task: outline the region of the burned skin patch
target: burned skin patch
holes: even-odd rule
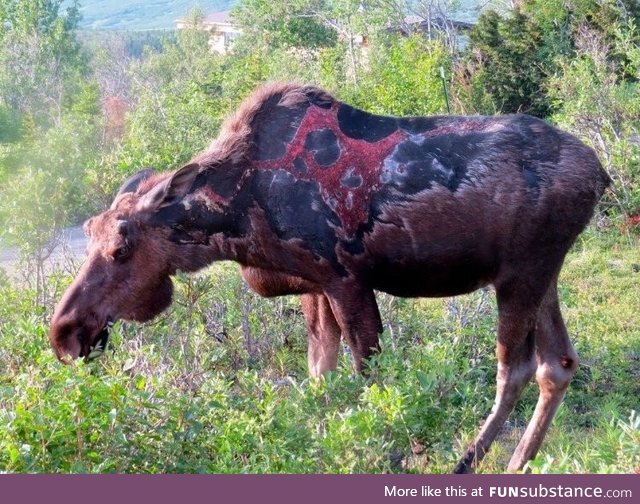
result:
[[[284,191],[280,200],[265,198],[261,205],[269,216],[273,228],[280,238],[304,237],[315,253],[327,259],[342,271],[334,251],[338,240],[343,249],[354,255],[360,255],[365,251],[361,240],[366,232],[370,232],[380,203],[394,201],[399,194],[410,195],[432,188],[435,183],[455,192],[462,183],[473,183],[467,175],[470,164],[481,155],[488,131],[500,131],[503,126],[484,119],[456,118],[409,118],[401,119],[375,116],[336,102],[330,107],[309,107],[300,121],[289,121],[299,126],[294,136],[288,130],[287,139],[292,138],[283,157],[266,160],[259,156],[254,165],[259,171],[282,171],[292,175],[291,181],[313,182],[300,192],[291,187],[291,195]],[[315,222],[316,236],[301,232],[302,227],[295,224],[296,219]],[[277,206],[287,199],[296,205],[297,211],[287,212]],[[287,187],[281,175],[268,179],[269,186]],[[262,177],[253,190],[258,190],[267,180]],[[326,245],[318,245],[318,239],[328,240]]]
[[[463,135],[471,132],[478,131],[488,133],[500,131],[505,128],[500,119],[497,120],[492,117],[439,116],[432,117],[406,117],[397,119],[398,127],[411,135],[422,134],[429,137],[451,134]]]
[[[263,210],[270,227],[280,241],[299,240],[313,255],[316,260],[323,258],[329,262],[335,271],[342,275],[346,275],[344,268],[339,262],[336,255],[336,246],[338,242],[335,229],[341,225],[335,213],[326,204],[321,196],[318,183],[314,181],[296,179],[293,175],[284,169],[278,170],[261,170],[253,172],[249,177],[233,202],[238,214],[243,206],[249,206],[253,203]],[[250,233],[252,228],[247,218],[243,217],[244,224],[241,224],[241,233]]]
[[[290,108],[278,105],[282,95],[275,95],[264,104],[264,112],[256,114],[252,135],[252,143],[256,146],[254,156],[255,160],[269,160],[278,159],[285,155],[288,145],[292,140],[298,129],[304,111],[299,108]]]
[[[149,222],[151,226],[170,229],[169,239],[176,244],[208,245],[210,236],[216,233],[223,232],[229,233],[233,228],[231,221],[226,211],[228,201],[212,190],[210,186],[198,184],[197,188],[188,193],[178,204],[168,206],[160,209],[151,216]],[[197,177],[206,177],[202,174]]]
[[[284,155],[277,159],[271,160],[256,159],[255,166],[260,171],[282,170],[291,174],[295,180],[309,182],[317,189],[322,201],[338,219],[335,224],[343,228],[343,238],[353,238],[359,226],[368,220],[371,195],[380,188],[380,172],[383,161],[407,135],[404,131],[397,129],[397,120],[392,118],[381,122],[375,134],[365,135],[354,128],[343,130],[337,116],[345,106],[335,102],[331,108],[309,107]],[[300,201],[299,212],[311,208],[311,201]],[[363,112],[356,117],[377,118]]]
[[[314,285],[313,290],[318,290],[317,286],[331,278],[346,274],[341,266],[333,263],[315,251],[301,238],[290,237],[280,238],[273,230],[273,221],[261,206],[255,202],[243,213],[241,229],[251,229],[251,235],[239,238],[220,240],[225,244],[234,243],[234,259],[244,267],[249,266],[271,272],[277,272],[277,275],[294,279],[297,286],[295,292],[302,293],[302,283],[311,282],[307,287]],[[286,294],[280,288],[268,295],[277,295]],[[219,235],[212,237],[212,241],[219,241]],[[238,249],[243,252],[238,256]]]
[[[194,204],[204,206],[209,212],[220,212],[224,210],[224,204],[226,200],[216,193],[208,186],[203,186],[188,194],[181,202],[187,212],[192,208]]]
[[[434,183],[440,184],[454,193],[462,183],[470,183],[471,179],[467,175],[469,164],[481,154],[486,135],[481,133],[472,133],[464,135],[450,133],[435,136],[431,134],[419,135],[414,135],[398,144],[391,155],[385,159],[380,177],[381,182],[386,186],[390,186],[402,193],[413,194],[431,188]]]
[[[445,117],[438,120],[434,127],[424,130],[424,135],[428,137],[437,137],[445,135],[451,135],[464,136],[470,133],[477,132],[484,132],[486,133],[499,131],[503,129],[502,125],[495,121],[487,120],[487,118],[477,119],[462,117]]]

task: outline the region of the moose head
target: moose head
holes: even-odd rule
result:
[[[110,326],[117,320],[148,321],[168,307],[171,302],[173,289],[170,277],[178,268],[195,269],[181,261],[175,250],[176,244],[168,239],[169,230],[158,223],[158,216],[162,209],[180,202],[192,185],[199,171],[199,164],[189,164],[171,175],[155,176],[151,170],[142,171],[125,181],[109,209],[85,222],[84,230],[89,239],[86,259],[79,273],[58,304],[53,317],[49,337],[56,355],[63,361],[80,357],[86,357],[105,348]]]

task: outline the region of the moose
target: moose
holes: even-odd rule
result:
[[[507,467],[516,472],[535,456],[578,365],[559,307],[557,280],[565,255],[592,217],[596,205],[610,181],[593,151],[574,137],[528,115],[480,116],[388,117],[371,114],[341,102],[316,86],[274,82],[256,89],[226,121],[211,146],[179,170],[159,175],[148,169],[125,181],[108,210],[88,220],[83,228],[90,239],[83,266],[55,309],[49,335],[54,352],[61,361],[90,356],[106,345],[111,324],[117,320],[148,321],[168,307],[172,300],[172,275],[178,270],[194,272],[217,260],[236,260],[246,283],[261,296],[299,295],[308,333],[308,370],[314,378],[336,368],[342,338],[350,349],[356,372],[366,372],[367,358],[380,350],[379,335],[383,329],[374,291],[405,297],[437,297],[461,295],[491,284],[495,289],[498,310],[496,394],[494,408],[455,468],[455,472],[472,472],[483,458],[525,387],[534,375],[540,392],[533,416]]]

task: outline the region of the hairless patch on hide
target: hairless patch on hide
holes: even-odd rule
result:
[[[337,102],[330,108],[309,107],[300,123],[297,131],[288,145],[283,156],[272,160],[256,159],[255,165],[258,170],[285,170],[292,174],[295,179],[316,182],[323,201],[337,215],[346,238],[354,236],[359,226],[368,221],[370,196],[380,188],[379,172],[384,160],[407,134],[402,130],[386,128],[384,137],[378,132],[375,136],[364,139],[347,135],[343,129],[338,126],[337,114],[341,107]],[[346,175],[347,180],[352,179],[352,187],[342,182]],[[300,166],[303,162],[306,169],[303,173],[295,166]],[[303,205],[298,211],[304,212],[308,205]],[[358,180],[362,181],[356,186]]]

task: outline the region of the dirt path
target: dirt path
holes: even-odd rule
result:
[[[72,258],[75,259],[82,259],[87,243],[87,239],[82,230],[82,226],[75,226],[64,230],[61,242],[53,251],[47,261],[50,265],[62,263],[66,259]],[[14,247],[0,249],[0,268],[10,275],[15,274],[18,266],[19,253],[18,249]]]

